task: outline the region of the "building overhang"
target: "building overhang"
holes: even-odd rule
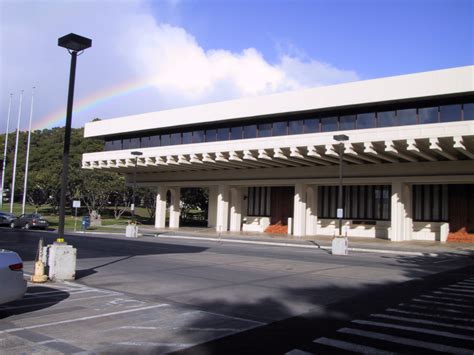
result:
[[[432,99],[448,97],[455,95],[469,95],[474,93],[474,66],[463,67],[362,81],[263,96],[161,111],[123,117],[108,120],[86,123],[84,133],[84,137],[96,137],[187,126],[199,125],[236,120],[311,111],[363,106],[373,104],[405,102],[420,99]]]
[[[155,173],[166,172],[243,169],[258,169],[288,167],[308,167],[337,165],[339,161],[338,144],[334,139],[334,132],[321,133],[206,143],[140,149],[143,155],[136,157],[130,153],[137,149],[91,153],[83,154],[82,167],[86,169],[109,169],[124,173],[131,173],[135,168],[136,161],[138,171]],[[363,165],[403,163],[457,161],[474,160],[474,121],[460,121],[462,122],[441,123],[348,131],[337,131],[350,137],[344,144],[343,158],[346,164]]]

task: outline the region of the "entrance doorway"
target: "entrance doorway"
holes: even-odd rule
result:
[[[474,234],[474,184],[464,184],[460,185],[449,185],[449,220],[450,232],[453,233],[458,232],[462,230],[468,233]]]
[[[293,207],[294,191],[294,187],[280,186],[282,187],[271,187],[271,197],[270,220],[271,225],[267,228],[266,232],[275,233],[288,233],[288,218],[293,217]]]

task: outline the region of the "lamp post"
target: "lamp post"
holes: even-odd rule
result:
[[[64,238],[65,207],[68,169],[69,153],[73,104],[75,76],[77,56],[92,45],[92,40],[72,33],[71,33],[58,39],[58,46],[66,48],[71,55],[69,83],[66,120],[64,145],[61,183],[60,204],[58,230],[58,238]]]
[[[348,140],[349,138],[347,135],[342,134],[333,136],[334,140],[339,141],[339,181],[338,196],[337,213],[339,232],[339,236],[342,236],[342,220],[344,215],[343,210],[343,183],[342,179],[343,169],[342,159],[343,153],[343,148],[344,142]]]
[[[131,154],[136,157],[135,158],[134,178],[134,182],[132,194],[132,204],[131,204],[132,220],[135,216],[135,201],[136,183],[136,179],[137,167],[138,157],[142,155],[143,155],[143,153],[139,151],[132,151]]]

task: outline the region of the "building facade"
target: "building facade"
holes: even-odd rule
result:
[[[180,189],[184,187],[203,187],[209,190],[208,225],[220,231],[283,231],[300,237],[310,235],[334,235],[338,233],[336,216],[338,192],[339,145],[333,135],[347,134],[342,153],[344,182],[343,194],[344,232],[349,236],[384,238],[394,241],[413,240],[446,240],[449,233],[474,233],[474,66],[464,67],[356,82],[265,96],[169,110],[88,123],[85,127],[85,137],[103,137],[106,151],[83,154],[84,169],[110,169],[125,174],[130,183],[136,170],[138,185],[156,187],[156,228],[165,228],[166,196],[172,194],[169,209],[169,228],[179,228]],[[139,151],[143,154],[137,158],[132,151]]]

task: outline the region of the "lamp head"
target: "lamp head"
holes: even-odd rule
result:
[[[349,140],[349,137],[347,135],[341,134],[339,135],[335,135],[334,134],[333,139],[339,142],[341,142]]]
[[[130,153],[134,156],[138,156],[136,157],[143,155],[143,153],[139,151],[133,151]]]
[[[76,34],[72,33],[69,34],[64,36],[58,39],[58,46],[63,47],[69,50],[78,52],[84,50],[92,46],[92,40],[88,38],[80,36]]]

